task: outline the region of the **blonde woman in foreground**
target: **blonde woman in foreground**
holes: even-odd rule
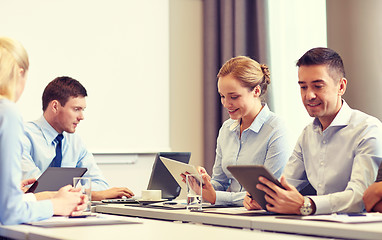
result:
[[[20,186],[32,183],[26,182],[21,183],[21,167],[22,147],[21,140],[24,130],[22,117],[18,111],[15,104],[23,92],[27,76],[29,65],[28,55],[21,44],[9,38],[0,37],[0,223],[4,225],[8,225],[41,220],[48,218],[54,215],[73,215],[80,214],[82,210],[86,207],[87,198],[77,191],[80,189],[74,189],[70,186],[66,186],[60,189],[50,200],[36,201],[23,201],[24,194]]]

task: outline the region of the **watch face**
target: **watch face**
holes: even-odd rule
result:
[[[310,215],[312,212],[312,208],[309,206],[304,206],[300,208],[300,212],[301,214],[307,216],[305,215]]]
[[[312,214],[313,209],[312,208],[311,203],[309,198],[305,197],[304,198],[304,202],[300,209],[300,213],[303,215],[308,215]]]

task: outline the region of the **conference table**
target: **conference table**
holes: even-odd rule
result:
[[[109,205],[98,205],[95,210],[100,213],[140,217],[140,218],[157,219],[171,221],[177,221],[187,223],[194,223],[211,225],[215,226],[230,227],[252,230],[257,230],[270,232],[285,233],[328,238],[357,239],[382,239],[382,222],[349,223],[322,221],[302,220],[296,216],[272,215],[263,214],[247,215],[241,215],[221,214],[219,210],[214,213],[213,209],[205,209],[210,212],[191,212],[185,209],[167,209],[155,207],[141,207],[117,204]]]
[[[106,205],[98,205],[93,209],[97,215],[111,220],[126,221],[126,223],[122,223],[106,225],[94,225],[78,226],[74,224],[58,227],[46,227],[27,225],[0,226],[0,236],[15,239],[71,239],[75,240],[86,239],[105,239],[116,238],[125,239],[129,238],[150,239],[221,239],[241,238],[262,239],[309,239],[382,239],[382,222],[349,224],[323,221],[313,221],[296,219],[296,216],[271,215],[255,213],[247,214],[222,214],[228,210],[209,208],[202,212],[192,212],[185,209],[174,209],[145,206],[135,206],[120,204],[108,204]],[[73,220],[67,219],[68,223]]]
[[[184,240],[207,239],[233,239],[237,238],[244,239],[272,239],[295,240],[314,240],[322,238],[275,233],[266,232],[254,230],[235,228],[225,228],[207,225],[195,224],[187,224],[179,222],[173,222],[132,217],[121,217],[136,224],[122,224],[108,225],[65,227],[54,227],[50,228],[27,225],[0,226],[0,236],[15,239],[42,240],[69,239],[73,240],[96,239],[128,239],[132,238],[139,239],[153,239],[158,240],[179,239]]]

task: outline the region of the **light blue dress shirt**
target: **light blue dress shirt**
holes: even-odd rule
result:
[[[25,136],[23,139],[23,144],[24,148],[22,162],[23,179],[34,178],[38,178],[49,166],[56,154],[56,143],[55,138],[57,137],[58,133],[46,120],[42,115],[38,120],[26,123],[25,126]],[[87,168],[87,171],[83,177],[92,177],[92,191],[99,191],[108,189],[109,187],[99,168],[96,164],[93,156],[87,149],[83,142],[77,134],[72,133],[63,132],[62,149],[62,167],[70,167]]]
[[[229,119],[222,124],[217,141],[216,156],[211,182],[216,192],[216,205],[235,205],[242,206],[245,194],[245,190],[227,169],[227,165],[264,165],[270,172],[274,174],[276,178],[280,177],[287,161],[290,156],[292,150],[291,145],[288,141],[287,132],[286,128],[280,118],[270,111],[267,105],[265,105],[253,122],[249,128],[243,131],[240,138],[240,121]]]
[[[289,183],[293,185],[300,190],[309,183],[317,190],[317,196],[310,196],[316,206],[316,214],[325,214],[337,212],[360,212],[364,210],[362,198],[364,192],[370,184],[375,181],[378,168],[382,160],[382,126],[380,120],[359,111],[351,109],[344,100],[343,105],[335,118],[329,126],[323,131],[320,123],[317,118],[304,129],[295,147],[293,154],[288,162],[283,174]]]
[[[21,116],[18,112],[14,103],[5,99],[0,99],[0,223],[5,225],[12,224],[16,224],[40,220],[48,218],[53,215],[53,206],[51,201],[49,200],[33,202],[26,202],[22,200],[23,193],[20,188],[21,184],[21,167],[20,165],[22,153],[22,146],[21,139],[23,136],[23,122]]]

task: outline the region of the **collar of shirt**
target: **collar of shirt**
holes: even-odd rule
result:
[[[342,103],[343,103],[340,110],[329,126],[325,129],[325,131],[328,129],[332,127],[339,127],[346,126],[349,124],[351,116],[351,109],[348,105],[345,100],[342,99]],[[322,131],[322,127],[320,122],[318,118],[315,118],[313,122],[313,127],[315,131]]]
[[[59,133],[50,125],[44,117],[43,114],[39,119],[35,121],[35,122],[40,128],[44,137],[46,140],[47,144],[51,144],[55,139]]]
[[[267,120],[269,118],[270,112],[269,107],[265,104],[262,109],[256,117],[248,129],[254,131],[252,132],[258,133],[263,125]],[[231,130],[229,131],[237,131],[237,130],[240,126],[240,120],[235,120],[231,125],[229,129]]]

